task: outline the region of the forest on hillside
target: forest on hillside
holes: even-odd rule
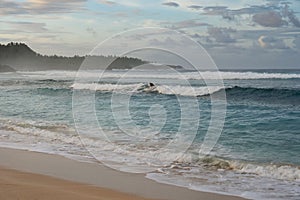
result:
[[[69,57],[54,55],[50,56],[37,53],[24,43],[14,43],[12,42],[5,45],[0,44],[0,69],[13,69],[16,71],[24,71],[47,70],[78,70],[85,59],[84,65],[85,65],[90,69],[102,69],[100,68],[108,66],[107,70],[108,69],[128,69],[147,63],[147,62],[137,58],[126,57],[106,56],[77,56]]]

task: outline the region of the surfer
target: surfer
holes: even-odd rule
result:
[[[144,84],[137,89],[137,91],[148,92],[156,92],[157,88],[157,87],[154,83],[150,82],[146,83],[148,84]]]
[[[151,92],[155,92],[156,88],[156,85],[154,83],[150,82],[146,84],[145,84],[137,90],[140,90],[138,91]]]
[[[155,86],[154,83],[150,82],[148,83],[148,87],[154,87]]]

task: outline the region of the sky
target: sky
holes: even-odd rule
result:
[[[113,35],[133,29],[147,27],[167,28],[185,35],[204,47],[220,68],[234,69],[263,68],[289,68],[300,69],[300,0],[217,0],[176,0],[172,1],[164,0],[42,0],[0,0],[0,43],[5,44],[9,42],[24,42],[36,51],[42,54],[71,56],[76,55],[86,55],[97,45]],[[163,38],[166,45],[176,42],[170,35]],[[155,55],[152,59],[155,61]],[[185,44],[181,44],[184,48]]]

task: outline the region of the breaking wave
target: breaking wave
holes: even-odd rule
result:
[[[152,87],[149,87],[145,84],[139,83],[141,84],[127,84],[123,85],[115,84],[98,84],[94,83],[90,84],[79,83],[75,83],[70,87],[77,90],[91,90],[96,91],[117,92],[139,92],[154,93],[170,95],[195,96],[193,97],[200,96],[205,96],[214,93],[224,88],[222,87],[217,87],[219,86],[211,87],[195,87],[183,86],[175,85],[177,86],[165,85],[160,85]]]
[[[47,77],[45,78],[54,77],[73,78],[77,77],[86,78],[92,77],[101,78],[157,78],[193,80],[212,79],[237,80],[263,79],[300,79],[300,73],[282,73],[260,72],[236,72],[222,71],[218,72],[208,71],[197,72],[199,71],[189,72],[181,72],[167,71],[163,73],[155,71],[150,71],[148,70],[146,74],[145,71],[134,70],[128,71],[115,71],[117,70],[112,71],[108,70],[104,71],[95,70],[93,71],[85,71],[78,73],[75,71],[53,71],[35,72],[25,73],[27,72],[22,72],[25,76],[32,77]]]

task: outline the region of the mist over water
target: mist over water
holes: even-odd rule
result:
[[[156,169],[145,176],[157,181],[181,186],[196,190],[203,190],[231,194],[258,199],[298,199],[300,194],[300,131],[300,71],[294,71],[233,71],[219,72],[224,79],[224,87],[206,86],[198,72],[185,71],[179,77],[176,73],[138,70],[119,80],[127,70],[106,71],[99,82],[90,82],[88,77],[97,76],[95,72],[88,71],[83,75],[85,83],[74,83],[75,72],[57,71],[13,73],[0,74],[0,146],[4,146],[58,154],[79,160],[93,162],[93,156],[86,150],[87,146],[107,163],[112,163],[127,172],[133,167],[137,170],[146,166]],[[225,124],[221,137],[208,157],[199,157],[199,150],[209,126],[211,115],[211,95],[216,95],[223,90],[227,93],[227,110]],[[190,120],[199,117],[196,135],[191,145],[183,155],[175,152],[157,150],[167,146],[169,141],[177,137],[176,133],[180,130],[180,122],[182,114],[180,101],[184,102],[185,108]],[[72,113],[72,96],[74,90],[83,95],[77,106],[82,108],[81,119],[85,121],[84,135],[77,134]],[[95,109],[98,124],[106,135],[100,134],[87,108],[91,105],[87,97],[94,93]],[[123,114],[114,111],[122,111],[121,100],[129,98],[129,112],[132,123],[128,123]],[[218,77],[212,72],[201,72],[208,80]],[[157,86],[150,91],[144,88],[151,81]],[[192,104],[196,100],[200,113],[195,113]],[[187,84],[177,80],[181,79],[189,80]],[[113,105],[112,98],[121,104]],[[130,134],[124,134],[125,130],[130,130]],[[189,131],[182,133],[188,135]]]

